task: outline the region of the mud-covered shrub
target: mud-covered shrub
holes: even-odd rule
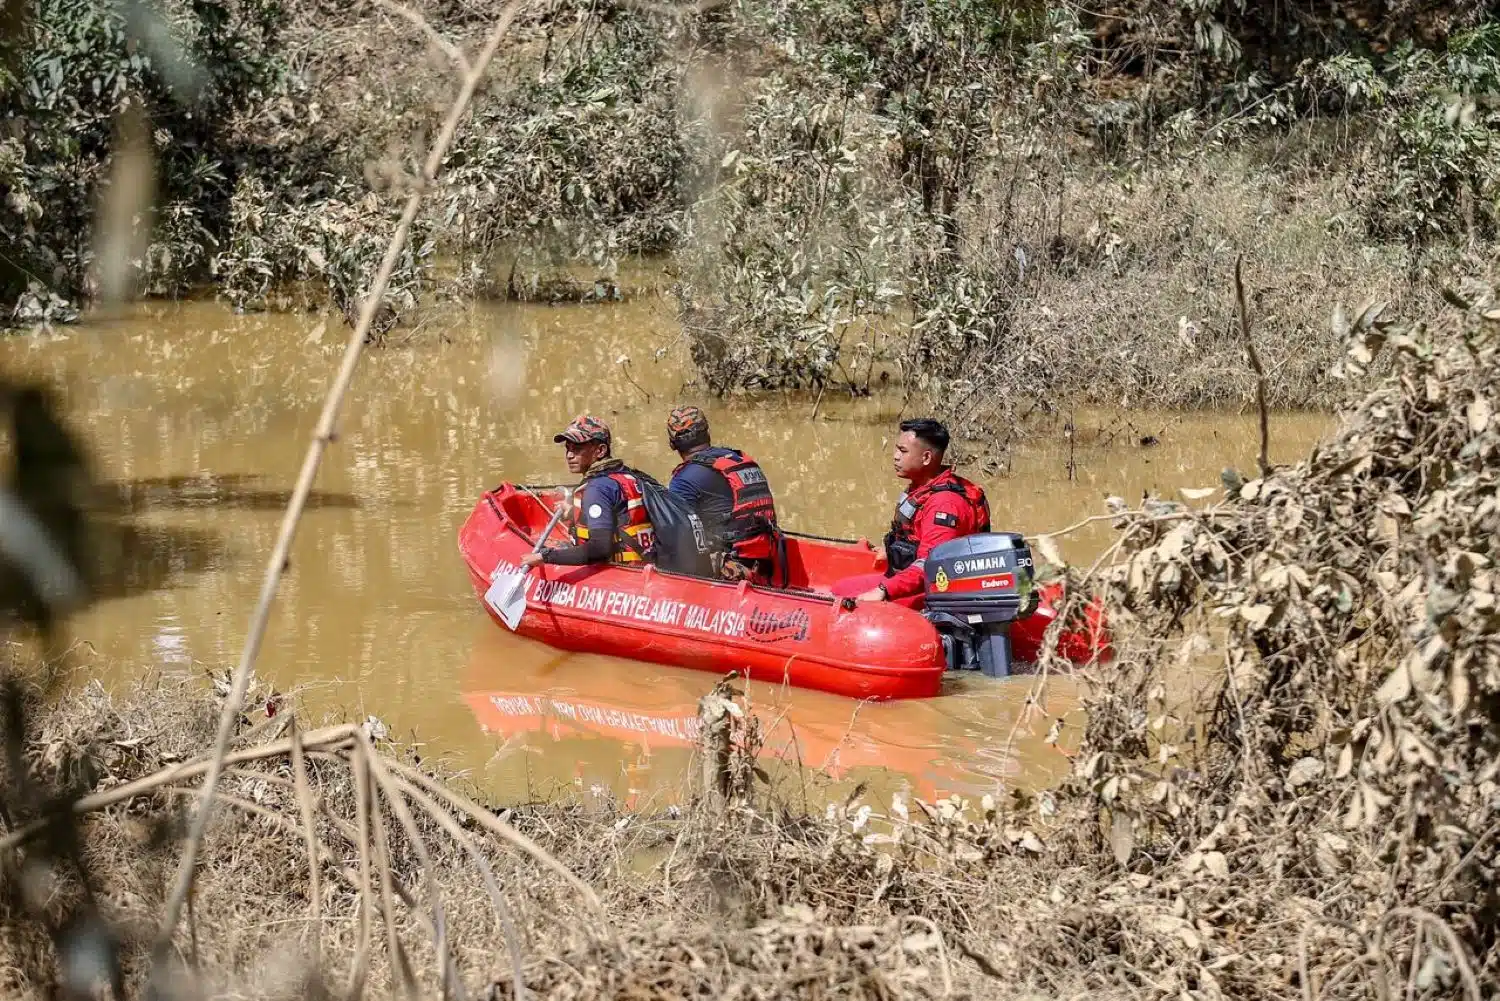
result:
[[[174,295],[203,278],[207,259],[221,239],[232,183],[233,118],[273,90],[285,68],[277,43],[285,14],[279,0],[188,1],[160,8],[105,0],[40,0],[14,5],[17,31],[6,39],[6,71],[0,79],[0,106],[13,126],[0,166],[8,194],[0,208],[0,235],[7,247],[0,265],[0,298],[5,314],[29,286],[72,301],[87,293],[94,251],[89,239],[115,147],[117,122],[128,108],[142,109],[151,132],[158,225],[146,259],[134,262],[149,290]]]
[[[914,227],[923,225],[914,201],[895,179],[884,159],[890,133],[872,115],[864,98],[803,88],[780,76],[762,81],[740,110],[744,129],[711,143],[713,186],[690,215],[689,238],[678,256],[680,276],[676,292],[695,360],[711,388],[720,393],[739,387],[814,387],[835,383],[857,393],[869,388],[871,363],[886,355],[905,285],[906,244]]]
[[[604,15],[588,4],[558,3],[546,10],[546,54],[534,71],[509,82],[495,99],[481,104],[445,162],[441,193],[433,208],[444,248],[454,250],[477,275],[535,272],[548,265],[581,259],[605,269],[627,254],[664,252],[676,246],[682,217],[685,150],[677,116],[681,76],[678,53],[691,29],[679,19],[616,8]]]
[[[1442,50],[1417,49],[1407,42],[1378,63],[1350,56],[1328,61],[1316,74],[1346,95],[1349,105],[1367,110],[1373,140],[1361,149],[1353,186],[1364,222],[1374,236],[1424,242],[1462,232],[1469,240],[1494,237],[1500,199],[1500,23],[1489,22],[1478,28],[1453,35]]]
[[[1086,12],[1022,3],[895,6],[744,4],[730,30],[740,45],[776,54],[749,84],[744,106],[701,152],[706,191],[692,214],[685,256],[694,266],[678,289],[685,325],[710,388],[847,384],[856,393],[870,388],[861,373],[894,370],[917,392],[975,429],[997,422],[970,409],[988,393],[1030,410],[1062,395],[1126,404],[1148,398],[1170,405],[1233,404],[1248,398],[1227,292],[1228,264],[1242,251],[1269,276],[1254,305],[1275,361],[1278,404],[1326,404],[1338,394],[1322,377],[1338,348],[1321,321],[1322,301],[1371,295],[1428,301],[1460,235],[1488,241],[1494,196],[1490,150],[1490,26],[1477,4],[1330,10],[1295,4],[1276,14],[1238,2],[1167,3],[1144,0]],[[870,141],[847,143],[846,164],[861,180],[825,203],[793,128],[765,129],[780,118],[838,121],[827,128]],[[848,263],[799,237],[820,221],[834,218]],[[881,331],[851,351],[841,329]],[[1340,204],[1353,195],[1363,233]],[[740,196],[753,166],[759,197]],[[1164,211],[1136,212],[1147,191]],[[768,133],[781,156],[758,153]],[[846,286],[866,292],[840,300]]]
[[[339,184],[318,198],[304,192],[300,199],[284,189],[274,196],[258,176],[242,176],[230,205],[230,244],[212,260],[221,293],[238,309],[265,309],[285,299],[314,306],[330,303],[353,325],[367,289],[381,261],[396,220],[396,212],[373,193],[359,193],[352,184]],[[418,224],[404,247],[390,281],[374,330],[384,333],[416,305],[430,275],[434,250],[425,224]]]
[[[1319,994],[1317,985],[1351,981],[1376,996],[1405,987],[1412,996],[1489,996],[1497,981],[1495,877],[1500,686],[1500,616],[1496,615],[1497,461],[1500,457],[1500,302],[1487,284],[1470,284],[1449,293],[1457,307],[1424,323],[1396,322],[1378,304],[1335,317],[1333,334],[1349,346],[1340,374],[1362,381],[1384,353],[1391,368],[1307,461],[1251,479],[1227,471],[1221,500],[1197,506],[1218,490],[1196,489],[1119,514],[1117,556],[1090,584],[1103,590],[1116,632],[1116,662],[1101,670],[1069,796],[1090,820],[1071,829],[1130,874],[1129,897],[1150,926],[1187,945],[1189,959],[1212,971],[1225,996],[1268,996],[1258,970]],[[1239,955],[1300,957],[1296,965],[1215,963],[1232,941]]]

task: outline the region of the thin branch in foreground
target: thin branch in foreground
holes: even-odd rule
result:
[[[300,728],[294,718],[291,725],[291,753],[296,795],[303,824],[308,856],[309,869],[310,929],[312,937],[311,949],[314,970],[320,966],[321,940],[321,887],[319,877],[320,866],[317,850],[315,807],[308,781]]]
[[[409,7],[391,0],[373,0],[377,5],[405,19],[423,33],[433,45],[445,53],[461,73],[468,75],[472,72],[469,62],[460,48],[447,40],[433,28],[423,15]]]
[[[1234,277],[1241,335],[1250,364],[1256,375],[1256,398],[1259,420],[1259,447],[1258,462],[1261,477],[1269,476],[1273,470],[1269,458],[1269,424],[1267,402],[1267,376],[1254,344],[1250,328],[1242,277],[1243,253],[1236,258]]]
[[[290,549],[326,448],[335,439],[337,419],[390,278],[403,251],[426,189],[434,181],[481,79],[500,44],[528,0],[511,0],[496,22],[482,50],[464,79],[439,135],[429,153],[420,180],[412,190],[380,266],[361,305],[360,314],[327,397],[280,528],[229,695],[224,703],[210,764],[157,937],[158,951],[171,940],[192,884],[198,856],[222,770],[223,762],[268,623],[271,609],[281,579],[289,563]]]

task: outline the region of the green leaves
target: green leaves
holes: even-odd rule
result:
[[[18,81],[0,96],[7,119],[17,123],[17,156],[0,157],[0,175],[13,195],[0,204],[0,233],[11,261],[0,274],[0,314],[8,319],[18,298],[77,300],[90,290],[90,273],[104,299],[117,300],[137,289],[173,294],[198,283],[227,226],[229,160],[246,156],[244,137],[236,133],[235,116],[250,107],[286,70],[276,35],[283,16],[279,0],[241,0],[155,7],[146,0],[33,0],[29,25],[16,44]]]

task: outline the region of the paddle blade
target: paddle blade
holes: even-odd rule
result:
[[[511,631],[516,631],[527,608],[525,593],[525,574],[521,573],[495,574],[485,596],[485,602]]]

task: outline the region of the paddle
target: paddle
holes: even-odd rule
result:
[[[524,598],[518,605],[514,600],[524,584],[530,566],[522,566],[519,572],[494,578],[485,598],[507,627],[514,631],[517,627],[525,610]],[[573,488],[565,488],[561,499],[547,524],[537,537],[530,552],[539,552],[571,502]],[[509,583],[502,596],[498,592],[498,588]]]

